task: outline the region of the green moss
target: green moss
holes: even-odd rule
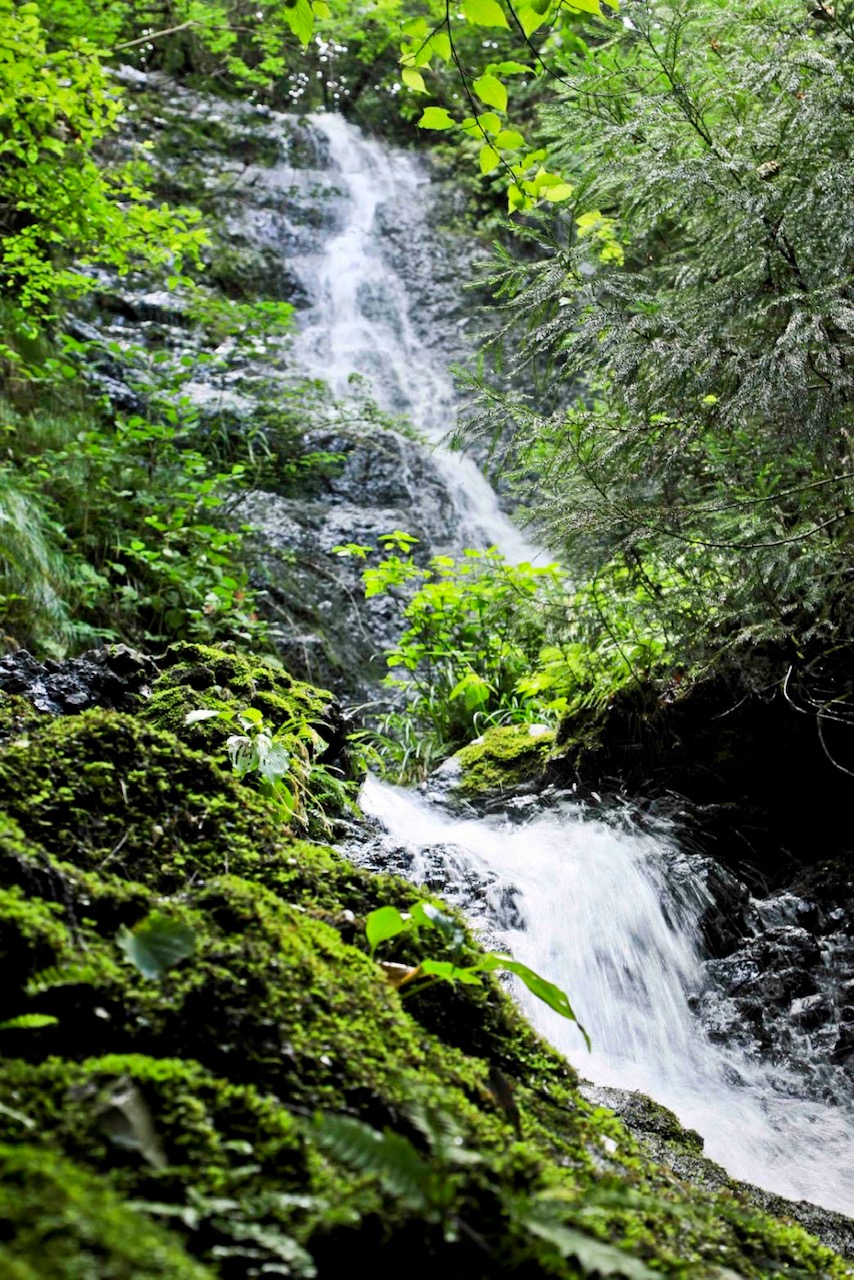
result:
[[[185,749],[173,736],[154,729],[131,716],[96,710],[51,722],[41,731],[11,742],[0,757],[0,788],[6,796],[6,813],[18,822],[25,836],[78,867],[95,871],[107,869],[166,891],[175,890],[192,878],[230,868],[245,870],[257,868],[275,855],[275,829],[269,810],[246,789],[202,755]]]
[[[125,1205],[105,1183],[41,1146],[0,1146],[0,1277],[10,1280],[203,1280],[215,1274],[191,1259],[170,1235]]]
[[[208,720],[189,726],[184,723],[187,713],[194,710],[220,708],[238,711],[245,707],[253,707],[262,713],[272,728],[277,729],[293,721],[308,721],[326,739],[334,733],[330,712],[333,705],[332,694],[291,678],[288,673],[257,658],[194,644],[179,644],[171,647],[159,664],[164,672],[154,685],[151,698],[139,708],[139,717],[158,728],[170,731],[189,745],[207,750],[220,750],[226,737],[235,730],[224,721]]]
[[[573,1070],[534,1034],[500,986],[432,989],[402,999],[366,952],[362,917],[380,903],[407,907],[417,896],[411,885],[360,871],[330,849],[293,838],[273,821],[260,799],[193,746],[185,710],[214,691],[224,702],[273,698],[330,725],[327,697],[247,660],[195,647],[181,650],[139,716],[94,711],[61,721],[38,720],[0,749],[0,774],[8,813],[0,819],[0,942],[8,974],[1,1017],[32,1010],[59,1018],[55,1026],[0,1034],[0,1142],[40,1137],[48,1170],[61,1167],[59,1152],[95,1176],[112,1206],[116,1195],[141,1203],[185,1235],[186,1248],[225,1280],[239,1279],[305,1245],[324,1276],[375,1265],[379,1251],[390,1273],[418,1256],[452,1277],[579,1275],[577,1264],[528,1228],[526,1215],[559,1207],[561,1221],[648,1260],[664,1275],[711,1277],[723,1265],[743,1276],[844,1276],[844,1264],[798,1229],[765,1217],[728,1192],[696,1190],[653,1161],[612,1113],[581,1098]],[[305,1124],[317,1110],[354,1116],[407,1138],[432,1164],[444,1198],[442,1211],[391,1191],[390,1181],[326,1154]],[[151,982],[129,965],[116,945],[117,928],[137,923],[155,906],[186,922],[195,931],[196,951]],[[531,739],[525,728],[491,731],[478,759],[502,770],[541,769],[549,741]],[[43,1273],[88,1278],[87,1218],[70,1199],[59,1224],[78,1269]],[[442,1163],[423,1117],[452,1120],[469,1163]],[[30,1267],[31,1240],[16,1226],[0,1238],[16,1244],[7,1268]],[[425,941],[402,938],[384,949],[388,958],[413,962]],[[28,1164],[21,1174],[21,1205],[49,1193]],[[445,956],[438,932],[429,953]],[[669,1112],[658,1115],[670,1143]],[[170,715],[184,741],[166,728]]]
[[[542,777],[554,742],[554,734],[540,726],[523,724],[496,727],[488,730],[484,735],[459,751],[453,759],[461,766],[457,789],[464,794],[498,793],[517,786],[521,783]]]
[[[44,722],[47,718],[45,714],[36,710],[25,698],[0,691],[0,742],[4,742],[12,738],[25,735],[28,729]]]

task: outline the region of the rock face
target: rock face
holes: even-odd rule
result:
[[[253,478],[250,494],[236,505],[230,518],[253,525],[254,585],[273,640],[290,669],[361,702],[374,698],[385,668],[381,655],[396,637],[391,601],[364,603],[358,562],[342,560],[332,549],[349,541],[376,546],[379,536],[399,528],[419,538],[419,557],[493,542],[494,534],[466,522],[459,490],[460,463],[440,466],[424,430],[435,439],[453,429],[453,386],[446,367],[467,355],[473,306],[461,288],[476,248],[441,228],[441,211],[415,161],[386,152],[354,131],[341,139],[335,157],[321,123],[191,91],[156,74],[126,73],[131,118],[140,120],[139,139],[155,144],[151,154],[161,192],[171,200],[202,204],[215,233],[203,282],[225,313],[212,320],[189,293],[151,288],[149,281],[102,277],[90,311],[75,321],[75,336],[89,344],[87,377],[123,413],[145,413],[151,386],[150,361],[170,371],[205,452],[244,463]],[[294,332],[276,336],[266,324],[253,336],[251,319],[229,324],[228,304],[270,306],[283,301],[296,308]],[[327,246],[344,232],[352,237],[328,280]],[[350,296],[328,298],[338,279],[359,266]],[[367,331],[350,353],[347,333]],[[398,163],[409,185],[394,181]]]
[[[406,909],[418,895],[403,881],[362,871],[336,852],[288,830],[253,786],[222,767],[228,723],[186,713],[251,705],[266,718],[289,708],[291,727],[329,723],[329,697],[247,658],[186,645],[169,653],[133,712],[95,708],[54,718],[17,695],[0,694],[0,718],[13,723],[0,752],[0,945],[7,977],[0,1003],[0,1261],[10,1276],[121,1280],[165,1276],[240,1280],[255,1273],[329,1277],[375,1267],[378,1249],[390,1271],[422,1259],[451,1278],[588,1274],[764,1277],[797,1274],[841,1278],[850,1272],[842,1259],[799,1228],[751,1208],[733,1189],[692,1189],[650,1158],[614,1115],[582,1097],[571,1067],[534,1035],[498,984],[428,989],[403,1000],[365,944],[365,915],[380,904]],[[314,771],[304,793],[305,810],[332,819],[343,798]],[[164,922],[184,940],[146,973],[138,957]],[[467,936],[459,953],[437,933],[432,954],[458,962],[477,953]],[[411,939],[383,945],[387,958],[406,964],[417,958]],[[35,673],[34,699],[52,673]]]
[[[0,658],[0,690],[7,694],[24,696],[37,711],[60,715],[72,714],[97,706],[113,709],[124,709],[142,697],[149,697],[151,681],[159,673],[153,659],[124,645],[112,645],[63,662],[49,660],[42,665],[24,650]]]
[[[253,583],[262,593],[274,643],[290,667],[315,681],[342,690],[357,702],[377,697],[377,685],[386,671],[383,651],[394,646],[400,628],[398,604],[388,595],[365,600],[361,579],[362,560],[335,554],[335,547],[350,543],[378,547],[380,536],[401,528],[419,539],[418,558],[422,563],[430,553],[447,549],[448,529],[454,526],[454,508],[445,483],[425,449],[399,434],[385,431],[364,442],[338,436],[311,433],[311,445],[340,457],[341,467],[324,481],[320,492],[309,498],[255,492],[240,502],[237,512],[253,527],[257,560]]]

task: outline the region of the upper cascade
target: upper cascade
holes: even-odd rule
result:
[[[435,238],[427,218],[431,199],[429,175],[416,157],[369,137],[338,114],[319,113],[308,118],[312,127],[325,139],[330,175],[341,189],[337,216],[326,236],[307,253],[299,254],[289,264],[311,302],[301,321],[294,351],[300,366],[307,374],[325,379],[337,394],[346,396],[354,375],[370,380],[371,394],[383,410],[403,417],[432,447],[432,458],[451,495],[457,518],[450,537],[454,549],[497,547],[512,562],[547,560],[547,554],[507,517],[488,481],[471,458],[446,450],[441,443],[454,427],[458,403],[447,361],[461,351],[461,338],[456,320],[442,332],[442,316],[431,314],[431,324],[448,343],[431,342],[415,322],[421,287],[421,254],[408,255],[407,246],[431,244]],[[429,270],[433,255],[428,253],[425,264]]]

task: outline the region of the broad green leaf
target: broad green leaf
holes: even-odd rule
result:
[[[245,728],[250,725],[261,726],[263,723],[263,713],[255,707],[246,707],[241,710],[239,714],[239,720],[243,723]]]
[[[446,130],[454,127],[456,123],[445,108],[437,107],[426,107],[418,123],[419,128],[438,130]]]
[[[499,132],[501,128],[501,121],[499,116],[493,112],[483,112],[478,115],[477,119],[477,123],[483,131],[491,135]]]
[[[322,20],[327,20],[331,17],[331,12],[328,4],[323,0],[311,0],[311,6],[315,16]]]
[[[460,982],[465,985],[480,985],[479,971],[477,966],[459,967],[448,961],[425,960],[421,962],[420,969],[423,974],[442,980],[454,982]]]
[[[576,1023],[583,1036],[589,1050],[591,1046],[589,1036],[576,1017],[566,994],[558,987],[512,957],[496,953],[488,953],[478,964],[478,968],[487,971],[503,970],[512,973],[519,978],[530,991],[560,1015]]]
[[[493,75],[484,75],[475,79],[472,86],[475,92],[483,102],[504,112],[507,106],[507,91],[504,85]]]
[[[413,922],[418,926],[425,925],[437,928],[443,935],[448,943],[455,949],[461,945],[465,938],[464,930],[456,920],[443,911],[433,903],[421,901],[414,905],[411,913]]]
[[[303,46],[307,45],[312,35],[314,24],[314,15],[309,0],[297,0],[294,4],[285,6],[283,13],[284,18],[291,30]]]
[[[485,175],[493,171],[501,165],[501,158],[498,152],[493,146],[486,144],[481,149],[479,155],[479,165],[481,173]]]
[[[428,42],[428,48],[444,61],[450,61],[452,52],[450,38],[446,32],[442,31],[433,33]]]
[[[372,954],[379,944],[396,936],[407,929],[408,923],[398,909],[392,906],[385,906],[374,910],[366,917],[365,930],[367,939]]]
[[[524,32],[527,37],[531,36],[546,20],[546,12],[537,10],[532,4],[518,6],[516,11],[519,22]]]
[[[118,932],[116,940],[127,961],[135,966],[145,978],[160,979],[167,969],[193,954],[196,943],[195,931],[184,923],[155,910],[131,930],[124,926]]]
[[[565,0],[566,6],[571,10],[592,14],[596,16],[602,16],[599,0]]]
[[[559,182],[553,186],[546,188],[542,193],[545,199],[551,202],[558,202],[568,199],[572,196],[574,189],[571,185],[563,182]]]
[[[508,211],[511,213],[527,207],[528,202],[523,192],[517,183],[512,183],[508,188]]]
[[[417,92],[427,93],[428,91],[423,77],[419,71],[412,67],[408,66],[402,68],[401,75],[402,81],[411,89]]]
[[[491,65],[488,69],[491,73],[499,75],[513,75],[518,74],[533,75],[537,73],[529,66],[517,61],[510,60]]]
[[[462,0],[462,11],[467,21],[472,24],[493,27],[508,27],[509,23],[501,6],[496,0]]]
[[[525,141],[522,135],[514,130],[506,129],[500,131],[494,141],[494,145],[498,148],[503,149],[515,149],[525,145]]]

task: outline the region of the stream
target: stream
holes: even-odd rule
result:
[[[774,1192],[849,1214],[854,1212],[854,1120],[850,1097],[826,1102],[820,1062],[803,1061],[799,1071],[781,1055],[774,1061],[710,1036],[696,1012],[697,997],[714,982],[702,948],[700,920],[711,899],[695,856],[680,850],[672,830],[638,831],[618,812],[604,820],[567,801],[546,811],[460,819],[445,807],[440,796],[407,791],[368,779],[362,795],[363,810],[385,830],[381,863],[461,904],[479,933],[565,989],[594,1046],[588,1055],[577,1029],[520,989],[517,996],[536,1027],[592,1082],[651,1095],[704,1137],[706,1154],[735,1176]],[[295,346],[301,366],[345,396],[353,373],[370,379],[373,397],[389,412],[404,413],[428,442],[453,502],[455,547],[496,545],[514,562],[545,555],[501,511],[498,500],[473,461],[443,450],[439,442],[453,425],[454,389],[440,350],[424,342],[412,320],[419,295],[381,233],[380,211],[400,217],[410,237],[430,237],[424,214],[430,197],[430,178],[417,159],[366,137],[337,115],[316,115],[310,122],[327,144],[330,171],[341,200],[337,221],[310,253],[295,256],[291,266],[309,298]]]

